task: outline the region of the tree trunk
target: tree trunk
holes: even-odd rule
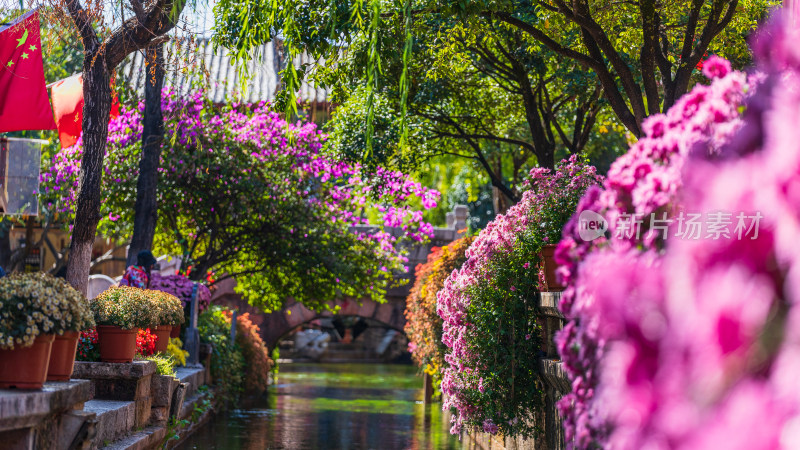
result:
[[[11,260],[12,253],[11,248],[11,238],[10,240],[11,221],[4,217],[0,223],[0,267],[7,271],[10,269],[9,264]]]
[[[108,130],[107,124],[111,106],[110,72],[105,63],[105,58],[97,58],[88,50],[84,62],[83,80],[83,91],[84,101],[82,127],[83,131],[83,153],[79,176],[80,182],[73,228],[69,259],[67,265],[67,281],[82,293],[86,295],[93,246],[98,222],[100,218],[101,190],[103,162],[106,150]]]
[[[137,196],[135,205],[134,224],[133,234],[127,256],[127,265],[135,265],[138,252],[142,250],[151,250],[154,237],[158,214],[157,195],[158,171],[164,130],[163,117],[161,106],[161,96],[164,78],[163,44],[159,44],[146,48],[146,66],[145,109],[143,121],[142,148],[137,185]]]

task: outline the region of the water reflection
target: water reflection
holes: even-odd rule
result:
[[[439,404],[428,406],[422,404],[421,378],[415,376],[415,367],[402,365],[353,364],[283,364],[277,385],[270,387],[269,395],[252,406],[220,415],[179,448],[184,449],[269,449],[452,449],[459,448],[458,440],[448,434],[448,425],[443,420]]]

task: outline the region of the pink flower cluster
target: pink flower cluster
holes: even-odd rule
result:
[[[516,299],[531,298],[536,289],[538,266],[529,263],[541,246],[533,248],[528,244],[521,246],[517,245],[523,235],[533,233],[543,235],[543,241],[555,243],[563,224],[567,220],[577,201],[589,186],[595,185],[601,181],[594,167],[581,163],[575,155],[568,161],[562,161],[553,172],[547,169],[532,169],[526,190],[520,202],[510,208],[506,214],[499,215],[484,228],[466,251],[467,260],[460,269],[453,271],[437,294],[437,312],[443,320],[442,341],[448,349],[441,387],[445,397],[443,409],[455,408],[452,424],[451,433],[458,434],[464,426],[481,424],[486,432],[498,432],[497,424],[485,416],[482,405],[474,403],[475,392],[485,393],[484,380],[479,373],[487,367],[479,360],[480,346],[484,345],[471,320],[470,306],[481,290],[505,290],[509,296]],[[516,251],[514,259],[523,259],[519,266],[521,285],[497,286],[497,274],[492,264]],[[519,339],[530,340],[531,330],[520,330]],[[553,211],[566,213],[562,219],[553,215]],[[511,426],[517,423],[516,417],[508,419]],[[528,370],[521,366],[520,371]]]
[[[149,288],[155,290],[166,292],[179,298],[185,307],[190,303],[195,282],[181,275],[176,274],[172,275],[163,275],[154,271],[151,275]],[[202,284],[198,283],[197,293],[198,305],[200,311],[205,310],[209,305],[211,298],[211,293],[208,287]]]
[[[657,449],[771,449],[800,448],[800,387],[795,380],[800,369],[800,239],[800,70],[799,31],[777,19],[759,32],[752,46],[760,73],[747,79],[718,57],[706,61],[702,72],[714,80],[710,86],[697,86],[665,115],[647,121],[646,136],[613,166],[603,190],[592,190],[583,200],[578,211],[589,209],[611,216],[625,212],[728,211],[760,212],[764,216],[758,238],[740,239],[661,240],[647,233],[638,241],[616,238],[585,243],[577,236],[575,220],[566,228],[556,256],[563,265],[561,274],[569,284],[561,306],[569,322],[556,339],[574,390],[559,403],[565,418],[566,438],[573,448]]]

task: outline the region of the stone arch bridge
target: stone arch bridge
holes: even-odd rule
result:
[[[447,216],[448,227],[434,229],[434,237],[426,244],[409,247],[409,273],[401,276],[409,282],[401,286],[387,290],[386,303],[378,303],[369,299],[348,299],[337,302],[340,309],[336,316],[355,316],[374,320],[402,333],[405,323],[405,300],[414,281],[414,269],[416,265],[427,261],[427,257],[432,248],[446,245],[463,235],[466,226],[467,212],[466,206],[458,205]],[[296,302],[290,302],[280,311],[265,313],[259,309],[248,304],[242,296],[234,292],[235,280],[229,279],[218,284],[211,303],[224,305],[238,309],[240,313],[250,313],[250,318],[261,330],[262,338],[270,349],[274,349],[282,338],[303,325],[316,319],[335,316],[329,312],[317,313]],[[396,229],[390,231],[399,234],[402,230]]]

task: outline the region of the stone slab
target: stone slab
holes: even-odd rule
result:
[[[189,384],[186,396],[188,397],[195,393],[200,386],[207,384],[206,377],[206,369],[202,367],[194,368],[180,367],[176,369],[176,376],[180,381],[180,382]]]
[[[152,398],[148,396],[149,397],[139,398],[135,402],[135,420],[134,425],[137,429],[145,426],[149,423],[151,414],[152,404]]]
[[[153,406],[151,409],[151,423],[156,424],[163,424],[167,422],[169,418],[169,411],[168,407],[162,406]]]
[[[191,415],[194,410],[195,405],[198,405],[205,397],[204,395],[197,393],[190,396],[186,396],[178,417],[179,420],[188,419]]]
[[[152,426],[131,434],[105,447],[106,450],[143,450],[147,449],[160,448],[160,444],[166,436],[166,428],[162,426]]]
[[[173,392],[180,383],[180,380],[176,377],[164,375],[153,375],[151,382],[151,387],[150,392],[153,403],[153,407],[169,407]]]
[[[90,399],[92,394],[90,381],[85,380],[71,380],[67,382],[46,382],[41,390],[0,390],[0,431],[29,427],[34,426],[46,416],[71,409],[77,405]]]
[[[151,379],[156,369],[156,364],[151,361],[137,361],[130,363],[76,362],[73,376],[91,380],[93,385],[93,399],[131,401],[143,398],[150,397]]]
[[[134,428],[136,411],[134,402],[127,401],[105,400],[91,400],[84,406],[84,411],[93,412],[96,414],[96,428],[95,443],[97,447],[101,447],[116,440],[130,432]]]
[[[118,363],[90,362],[76,361],[74,367],[72,378],[75,379],[138,379],[155,373],[157,365],[153,361],[135,361],[131,363]]]

